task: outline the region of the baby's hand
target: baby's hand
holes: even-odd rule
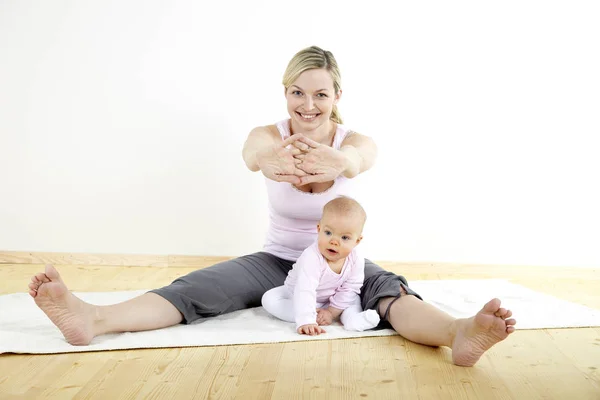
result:
[[[331,312],[327,309],[317,309],[317,323],[322,326],[325,325],[330,325],[333,321],[333,316]]]
[[[320,327],[316,324],[308,324],[300,326],[297,330],[298,334],[305,334],[313,336],[314,335],[318,335],[327,332],[322,328]]]

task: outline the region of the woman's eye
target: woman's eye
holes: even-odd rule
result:
[[[322,98],[326,98],[328,97],[327,95],[323,93],[319,93],[318,95],[317,93],[317,96]]]
[[[293,91],[292,94],[296,96],[300,96],[303,94],[299,91]]]

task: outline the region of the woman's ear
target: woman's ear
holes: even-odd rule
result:
[[[340,89],[336,94],[334,98],[334,104],[337,104],[341,98],[342,94],[342,90]]]

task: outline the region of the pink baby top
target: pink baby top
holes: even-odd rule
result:
[[[359,294],[364,280],[364,260],[355,247],[347,257],[340,273],[335,273],[329,266],[325,258],[319,251],[316,241],[303,252],[289,273],[284,284],[291,294],[293,299],[295,319],[297,328],[307,324],[316,324],[316,303],[329,303],[329,305],[338,309],[345,310]]]
[[[284,259],[294,261],[298,259],[304,250],[316,240],[317,234],[316,226],[321,217],[324,205],[331,200],[340,196],[352,197],[353,187],[352,180],[340,175],[331,187],[324,192],[316,193],[303,192],[289,183],[276,181],[265,178],[268,198],[270,219],[264,251]],[[339,150],[342,143],[350,130],[338,123],[332,147]],[[289,119],[275,124],[283,140],[290,136]]]

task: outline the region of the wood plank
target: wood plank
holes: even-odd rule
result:
[[[271,398],[277,381],[276,380],[282,354],[285,347],[284,343],[276,343],[272,344],[260,344],[249,346],[251,351],[249,358],[248,358],[239,378],[238,389],[235,398],[246,399],[254,399],[259,400]]]
[[[561,329],[549,330],[547,333],[554,347],[556,347],[561,354],[567,358],[570,363],[582,373],[586,380],[593,387],[600,398],[600,328],[592,329]]]
[[[26,394],[28,398],[55,398],[59,397],[66,398],[74,398],[87,383],[106,363],[109,358],[104,353],[96,352],[92,353],[76,353],[64,354],[56,356],[52,355],[45,355],[42,357],[50,360],[59,356],[64,357],[63,363],[70,368],[61,370],[53,376],[44,379],[43,391],[39,392],[35,392],[30,389]]]
[[[29,252],[7,251],[0,251],[0,264],[45,264],[68,265],[92,265],[115,266],[141,266],[164,267],[168,267],[168,256],[162,255],[138,255],[116,254],[76,253],[46,252]]]

